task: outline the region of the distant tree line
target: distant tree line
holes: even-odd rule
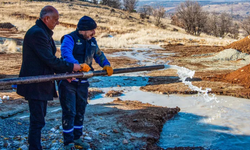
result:
[[[139,1],[140,0],[101,0],[100,3],[100,4],[109,6],[114,8],[121,9],[131,12],[136,12],[136,8]],[[77,1],[75,0],[24,0],[27,1]],[[93,4],[98,4],[98,0],[79,0],[81,1],[85,1],[95,3]]]
[[[250,35],[250,16],[249,16],[243,20],[241,24],[241,27],[245,33],[245,35]]]
[[[201,32],[218,37],[224,37],[227,35],[232,37],[233,38],[238,38],[239,34],[239,28],[240,28],[239,24],[235,23],[231,15],[227,13],[224,13],[218,14],[214,12],[213,13],[209,13],[202,10],[202,6],[197,2],[187,0],[178,6],[177,5],[175,14],[172,17],[172,24],[176,25],[185,29],[186,32],[190,34],[200,36]],[[250,17],[249,19],[249,24],[250,22]]]
[[[101,0],[100,3],[101,4],[109,6],[114,8],[121,9],[131,12],[136,12],[136,8],[139,1],[140,0]]]
[[[163,24],[161,23],[161,19],[165,17],[166,15],[166,11],[164,7],[160,6],[154,8],[154,7],[148,5],[145,5],[141,6],[138,10],[138,11],[140,14],[140,18],[143,19],[149,19],[150,16],[153,16],[155,20],[155,22],[154,22],[156,26],[161,27],[163,27]]]

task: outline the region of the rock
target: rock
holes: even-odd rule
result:
[[[128,144],[128,142],[125,138],[123,141],[123,144]]]
[[[112,90],[108,92],[104,95],[107,97],[111,97],[123,95],[122,94],[123,91],[122,90],[118,91]]]
[[[119,98],[116,98],[115,101],[123,101]]]
[[[138,122],[138,120],[136,119],[134,119],[133,122]]]
[[[4,142],[3,147],[7,148],[9,145],[7,141],[5,139]]]
[[[115,133],[119,133],[120,132],[115,129],[113,129],[114,134]]]
[[[49,130],[52,132],[55,132],[56,130],[57,129],[53,128]]]
[[[88,136],[85,136],[84,139],[90,141],[92,140],[92,138]]]
[[[3,98],[5,100],[9,100],[9,96],[8,95],[4,95]]]
[[[21,145],[23,146],[19,147],[20,150],[28,150],[28,147],[25,145]]]

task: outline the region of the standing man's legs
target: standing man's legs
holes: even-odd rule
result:
[[[77,82],[75,82],[69,83],[68,81],[64,80],[59,82],[59,94],[60,102],[62,109],[62,124],[63,130],[64,144],[65,146],[71,143],[74,143],[74,136],[73,131],[74,133],[74,120],[76,113],[76,107],[75,109],[76,101],[76,92]]]
[[[29,144],[29,150],[42,150],[41,141],[41,131],[42,129],[45,125],[45,119],[47,107],[47,101],[37,100],[28,100],[30,113],[30,123],[28,140]]]
[[[77,88],[76,103],[76,114],[74,124],[74,140],[75,140],[79,139],[82,134],[83,123],[84,119],[85,110],[88,103],[87,101],[88,95],[88,91],[89,83],[87,82],[85,83],[79,83]]]

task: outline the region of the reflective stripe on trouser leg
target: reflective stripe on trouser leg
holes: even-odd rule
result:
[[[75,140],[79,139],[82,134],[82,129],[84,118],[85,110],[87,105],[88,91],[89,83],[87,82],[85,83],[81,83],[79,84],[77,89],[76,104],[76,114],[74,124],[75,129],[74,132],[74,138]],[[82,128],[79,128],[80,127]]]
[[[68,83],[68,81],[64,80],[60,83],[59,90],[59,96],[62,109],[62,123],[63,129],[64,145],[67,145],[74,142],[74,120],[76,113],[75,104],[76,106],[76,90],[77,84],[72,83]]]

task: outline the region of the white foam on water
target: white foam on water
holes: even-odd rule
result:
[[[210,89],[212,88],[207,88],[203,90],[202,87],[198,87],[193,85],[192,82],[188,81],[187,82],[187,78],[191,78],[192,79],[195,73],[195,71],[190,70],[184,67],[180,67],[175,65],[169,65],[170,68],[178,70],[177,71],[177,73],[180,78],[181,82],[188,86],[191,90],[199,92],[198,93],[198,95],[200,95],[208,102],[213,100],[217,101],[217,97],[216,99],[215,94],[211,94],[211,96],[207,93],[212,90]]]

